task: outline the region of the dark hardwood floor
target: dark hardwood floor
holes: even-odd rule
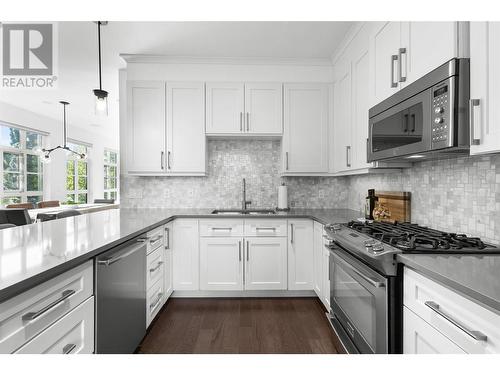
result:
[[[150,327],[149,331],[138,349],[138,353],[256,353],[260,354],[297,353],[337,353],[338,339],[327,322],[322,304],[315,298],[239,298],[195,299],[171,298]]]

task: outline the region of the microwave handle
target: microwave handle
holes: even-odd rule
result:
[[[394,64],[397,60],[398,62],[398,55],[391,55],[391,61],[390,59],[391,67],[391,74],[390,78],[391,82],[391,88],[396,88],[398,85],[397,81],[394,81]]]
[[[404,133],[408,132],[408,126],[409,118],[409,114],[405,114],[403,117],[403,129],[402,129]]]
[[[469,102],[470,108],[469,107],[470,125],[470,144],[473,145],[479,145],[480,143],[480,138],[475,138],[475,124],[474,117],[475,119],[474,112],[474,108],[480,105],[480,99],[470,99],[470,104]]]

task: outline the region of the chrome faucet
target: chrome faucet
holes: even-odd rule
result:
[[[247,210],[247,205],[251,204],[253,202],[246,200],[246,182],[245,178],[243,178],[242,183],[242,191],[243,195],[242,204],[242,210],[245,211]]]

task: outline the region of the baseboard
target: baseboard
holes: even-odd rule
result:
[[[239,298],[246,297],[250,298],[255,297],[271,297],[275,298],[280,297],[316,297],[315,291],[311,290],[261,290],[229,291],[178,291],[180,290],[172,292],[171,298]]]

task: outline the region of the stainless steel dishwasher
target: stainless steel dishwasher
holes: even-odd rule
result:
[[[95,353],[133,353],[145,335],[146,327],[146,244],[143,238],[136,238],[106,252],[95,259],[95,267],[96,273],[95,278],[96,298]]]

